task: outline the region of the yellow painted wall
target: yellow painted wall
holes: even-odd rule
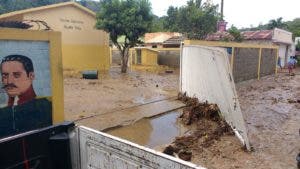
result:
[[[52,111],[53,109],[52,118],[54,124],[59,123],[64,121],[64,102],[63,97],[64,99],[63,88],[63,71],[62,67],[61,36],[61,32],[47,31],[39,31],[29,30],[15,29],[11,29],[5,28],[7,29],[0,29],[0,39],[7,40],[20,40],[41,41],[45,41],[49,42],[49,48],[50,68],[51,76],[52,98]]]
[[[71,69],[78,72],[91,69],[104,70],[102,69],[108,70],[110,66],[110,53],[108,52],[109,48],[109,36],[105,31],[95,29],[96,18],[95,13],[84,10],[79,8],[78,5],[73,5],[76,3],[61,3],[66,5],[57,5],[48,9],[46,5],[42,10],[30,10],[21,14],[16,15],[0,20],[18,20],[22,19],[27,20],[38,20],[45,21],[49,25],[52,30],[61,32],[62,44],[62,49],[63,67],[66,71]],[[33,24],[35,26],[31,29],[37,30],[39,25]],[[43,26],[40,27],[43,29]]]
[[[24,14],[24,19],[27,20],[33,19],[34,20],[42,20],[46,22],[53,30],[62,32],[62,40],[63,44],[108,44],[108,34],[101,30],[94,29],[96,21],[96,17],[72,5],[67,5],[69,6],[64,6],[55,8],[47,9]]]
[[[101,30],[95,30],[94,28],[96,20],[95,17],[73,6],[64,6],[58,8],[42,11],[31,13],[24,16],[25,19],[38,19],[46,21],[52,29],[57,30],[62,32],[62,44],[63,65],[64,69],[69,70],[71,69],[76,71],[89,70],[100,70],[98,71],[108,70],[110,66],[109,43],[109,37],[107,33]]]
[[[158,53],[159,52],[155,51],[145,48],[141,48],[142,52],[141,53],[142,56],[141,65],[150,66],[154,66],[158,65],[157,61]]]
[[[107,70],[109,69],[110,57],[108,57],[110,52],[108,47],[106,46],[94,45],[79,45],[73,44],[75,45],[70,45],[64,44],[62,47],[63,54],[65,54],[63,58],[64,68],[74,70],[72,69],[85,70],[96,70],[100,71]],[[78,50],[73,50],[76,49]]]

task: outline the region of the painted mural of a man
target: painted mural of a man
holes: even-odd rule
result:
[[[10,55],[3,58],[1,62],[0,68],[2,84],[2,88],[4,89],[7,94],[8,98],[7,106],[0,109],[0,137],[11,135],[39,128],[48,126],[52,124],[52,104],[48,99],[44,98],[37,98],[37,97],[32,84],[35,77],[33,65],[31,59],[25,56],[21,55]]]

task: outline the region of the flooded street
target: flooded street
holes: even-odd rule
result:
[[[151,118],[145,118],[140,120],[132,125],[115,128],[106,130],[107,133],[116,136],[133,142],[150,148],[155,148],[172,142],[176,136],[180,136],[189,130],[183,125],[177,119],[181,112],[179,111],[172,112],[161,115]]]
[[[77,122],[78,125],[84,125],[102,131],[105,129],[120,126],[127,126],[108,131],[112,134],[155,149],[161,145],[171,143],[173,138],[185,132],[176,121],[177,113],[172,113],[161,116],[157,116],[159,112],[164,112],[173,108],[183,106],[175,101],[170,102],[168,98],[176,98],[178,91],[178,73],[170,74],[161,74],[134,72],[124,75],[120,74],[118,70],[113,70],[107,75],[103,75],[99,80],[86,80],[73,77],[65,78],[65,110],[66,120],[85,119]],[[299,142],[300,138],[298,131],[300,127],[300,104],[296,102],[300,97],[300,71],[297,70],[296,76],[289,76],[284,73],[279,73],[278,76],[269,76],[261,78],[261,80],[252,80],[240,83],[236,85],[238,95],[240,104],[248,129],[250,142],[253,148],[253,152],[245,152],[242,147],[238,139],[234,136],[224,136],[217,140],[208,148],[199,147],[196,143],[192,149],[193,153],[192,162],[212,169],[217,168],[230,169],[234,168],[253,169],[296,169],[296,156],[300,151],[300,146]],[[150,118],[143,119],[145,116]]]
[[[79,77],[68,77],[64,78],[64,94],[65,114],[66,120],[74,120],[86,117],[105,113],[130,107],[166,99],[177,96],[178,90],[178,73],[170,74],[153,74],[145,72],[130,72],[126,74],[121,74],[119,68],[113,68],[110,72],[101,75],[99,79],[93,80],[82,79]]]

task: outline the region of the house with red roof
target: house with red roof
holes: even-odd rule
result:
[[[248,43],[262,44],[266,45],[267,44],[274,45],[278,45],[279,47],[279,61],[278,61],[282,67],[286,66],[287,63],[290,56],[294,56],[295,54],[295,46],[292,39],[292,33],[288,31],[277,28],[276,28],[272,30],[268,30],[248,31],[242,32],[242,34],[244,38],[243,42]]]
[[[278,45],[279,47],[279,61],[278,61],[283,68],[287,63],[290,56],[294,56],[295,52],[294,43],[292,39],[292,33],[278,28],[276,28],[272,30],[267,30],[247,31],[241,32],[241,33],[243,37],[243,43],[248,43],[266,45]],[[218,32],[211,34],[209,34],[206,38],[206,40],[211,41],[231,41],[234,39],[228,32],[224,31],[218,31]]]

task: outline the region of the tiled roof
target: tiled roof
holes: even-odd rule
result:
[[[218,32],[210,34],[208,34],[206,38],[205,39],[205,40],[210,41],[217,41],[224,40],[226,39],[230,41],[234,40],[233,36],[228,33],[229,32],[223,31],[218,31]]]
[[[180,44],[184,39],[184,37],[182,36],[174,36],[170,38],[163,42],[164,46],[166,44],[179,44],[180,46]]]
[[[241,32],[241,36],[242,35],[244,40],[272,40],[273,34],[273,30],[259,30],[257,31],[247,31]],[[213,41],[218,41],[223,40],[225,39],[230,41],[235,39],[227,32],[225,31],[220,32],[219,30],[218,32],[207,35],[206,39],[204,40]]]
[[[154,33],[146,33],[145,36],[144,41],[145,39],[145,43],[162,43],[167,40],[174,36],[181,36],[181,34],[176,32],[158,32]]]
[[[244,40],[272,40],[273,32],[273,30],[259,30],[257,31],[245,31],[240,33],[243,35]]]
[[[156,36],[151,39],[150,39],[144,43],[162,43],[166,40],[172,37],[171,35],[165,34],[159,34],[161,35]]]

